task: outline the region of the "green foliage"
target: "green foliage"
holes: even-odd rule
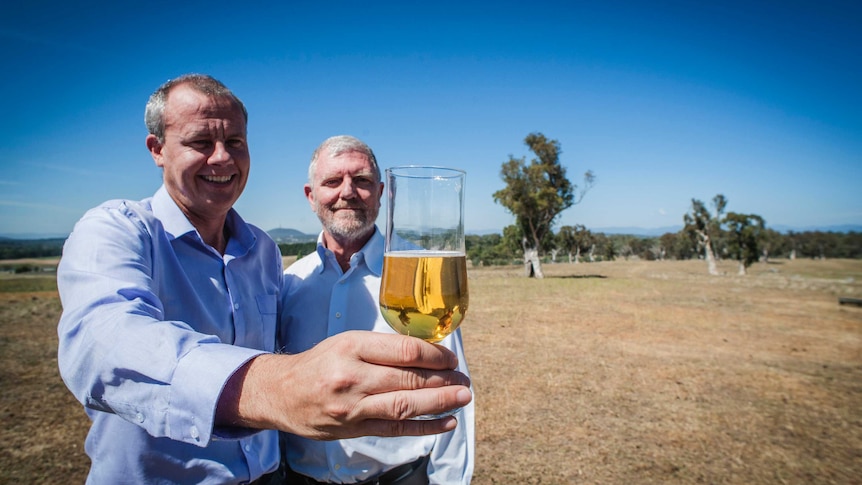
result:
[[[516,217],[516,223],[523,235],[528,248],[535,248],[541,250],[548,245],[554,222],[561,212],[579,202],[583,195],[594,183],[594,175],[588,171],[585,175],[585,184],[577,201],[575,195],[577,187],[566,178],[566,169],[561,164],[559,158],[561,151],[560,143],[555,140],[550,140],[540,133],[531,133],[525,139],[525,143],[537,157],[527,163],[524,157],[517,159],[512,156],[502,165],[500,175],[506,186],[493,194],[494,200]]]
[[[282,256],[295,256],[300,258],[313,252],[316,250],[317,242],[315,241],[309,241],[311,242],[289,243],[279,243],[278,246]]]
[[[723,220],[723,222],[727,229],[727,247],[729,255],[738,261],[746,268],[758,260],[760,256],[760,246],[765,228],[765,222],[762,217],[752,214],[742,214],[733,212],[729,212]]]
[[[21,240],[15,239],[4,239],[0,240],[0,259],[13,259],[32,258],[55,257],[62,255],[62,249],[65,239],[61,238],[53,238],[51,239]]]
[[[721,231],[721,217],[727,205],[727,200],[722,194],[718,194],[713,199],[712,203],[714,210],[714,214],[710,212],[702,201],[696,199],[692,199],[692,207],[690,212],[685,214],[683,218],[685,225],[683,230],[693,241],[697,243],[699,248],[710,250],[715,249],[709,246],[719,235]]]
[[[471,235],[465,236],[466,250],[468,258],[474,266],[508,265],[518,260],[518,252],[512,251],[510,247],[506,244],[503,237],[499,234],[490,234],[485,236]]]
[[[619,254],[617,246],[613,236],[609,237],[603,233],[598,233],[593,235],[593,239],[595,246],[595,251],[598,255],[601,261],[614,261]]]
[[[790,232],[785,236],[788,241],[786,247],[787,254],[779,254],[779,256],[788,255],[794,252],[797,257],[814,258],[851,258],[855,259],[862,258],[862,233],[858,232],[841,233],[814,231],[797,233]]]
[[[518,224],[506,226],[503,230],[503,237],[501,243],[505,248],[508,251],[516,255],[523,254],[524,246],[524,234],[521,227]]]
[[[667,233],[659,237],[641,237],[630,235],[595,233],[586,230],[590,238],[590,246],[581,250],[582,261],[588,261],[586,255],[592,247],[595,261],[612,261],[621,256],[648,260],[661,259],[680,260],[695,259],[701,256],[695,244],[683,230],[676,233]],[[862,233],[854,232],[847,233],[811,232],[781,234],[768,228],[760,232],[758,250],[748,252],[753,257],[763,253],[765,241],[770,241],[769,258],[789,258],[795,248],[797,257],[814,258],[862,258]],[[518,264],[523,253],[520,245],[521,235],[516,225],[504,227],[504,234],[466,235],[467,256],[475,266],[505,265]],[[736,260],[736,254],[729,249],[733,231],[723,231],[723,240],[728,241],[726,254]],[[555,239],[558,243],[571,228],[580,226],[564,226],[568,229],[561,228]],[[558,249],[565,251],[564,246],[558,245]]]
[[[562,251],[570,255],[581,255],[588,252],[591,248],[593,244],[593,234],[583,225],[577,225],[573,226],[565,226],[561,227],[557,234],[555,239],[556,247]]]
[[[693,240],[684,230],[677,233],[666,233],[660,237],[657,243],[664,253],[664,259],[685,260],[698,257],[697,250],[698,252],[697,242]]]

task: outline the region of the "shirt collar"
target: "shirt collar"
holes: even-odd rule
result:
[[[164,229],[171,239],[177,239],[187,234],[194,233],[198,240],[202,240],[196,229],[168,193],[166,188],[163,184],[154,195],[152,201],[153,213],[161,222]],[[230,209],[225,221],[230,237],[228,243],[235,242],[241,247],[241,251],[247,251],[256,243],[256,238],[246,223],[234,209]]]
[[[376,224],[374,233],[361,251],[363,253],[366,264],[371,272],[376,276],[381,276],[382,272],[384,249],[384,238]]]
[[[153,197],[152,206],[154,215],[161,223],[167,234],[173,239],[179,238],[191,232],[196,232],[195,228],[170,196],[163,184],[158,190]]]
[[[377,276],[382,274],[384,244],[384,238],[376,225],[374,225],[374,232],[371,237],[361,249],[351,257],[351,266],[355,261],[356,265],[363,261],[368,268],[370,272]],[[334,257],[327,258],[327,249],[324,244],[323,231],[318,236],[316,251],[322,263],[319,272],[323,272],[327,264],[336,264]]]

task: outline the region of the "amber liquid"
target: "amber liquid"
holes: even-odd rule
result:
[[[432,342],[438,342],[456,330],[464,318],[468,305],[466,258],[462,252],[402,251],[387,253],[384,257],[383,271],[380,292],[380,304],[382,315],[392,328],[401,334],[414,336]]]

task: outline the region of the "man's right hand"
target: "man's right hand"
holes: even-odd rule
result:
[[[231,378],[222,394],[217,413],[217,424],[262,429],[277,429],[317,440],[341,439],[367,435],[380,436],[404,436],[434,434],[453,430],[457,424],[454,417],[425,421],[406,419],[423,414],[434,414],[465,405],[472,399],[467,376],[455,371],[458,359],[448,349],[411,337],[362,331],[350,331],[330,337],[311,349],[296,355],[266,354],[252,359]]]

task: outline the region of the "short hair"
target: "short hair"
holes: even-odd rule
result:
[[[145,110],[145,123],[149,134],[155,135],[159,142],[164,142],[165,126],[164,111],[169,92],[177,86],[187,84],[197,91],[212,97],[229,99],[241,108],[246,124],[248,120],[248,114],[243,102],[222,83],[209,75],[192,73],[183,75],[169,80],[160,86],[150,97]]]
[[[330,155],[334,157],[345,153],[354,152],[358,152],[367,156],[372,165],[377,182],[381,181],[381,174],[376,157],[370,147],[359,139],[349,135],[337,135],[324,140],[315,150],[312,155],[308,170],[308,182],[313,185],[317,162],[321,153],[324,149],[328,149]]]

